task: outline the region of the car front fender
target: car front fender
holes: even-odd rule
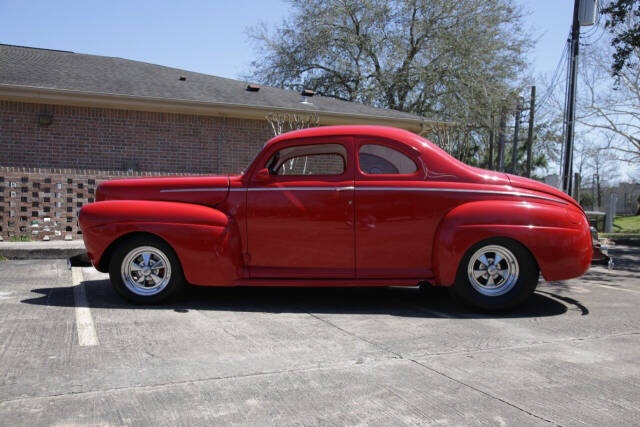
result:
[[[93,265],[103,271],[107,268],[104,257],[108,257],[113,246],[129,235],[144,233],[156,236],[166,241],[175,251],[188,282],[199,285],[229,285],[234,280],[242,276],[242,264],[240,236],[236,222],[217,209],[200,205],[175,202],[115,200],[94,203],[84,206],[80,211],[79,222],[86,248]]]
[[[454,283],[459,264],[466,251],[474,244],[487,238],[500,237],[515,240],[528,249],[537,263],[545,280],[562,280],[582,275],[589,268],[592,249],[588,224],[586,219],[580,211],[571,206],[552,203],[497,200],[488,200],[466,203],[453,209],[445,216],[439,225],[435,235],[433,255],[434,276],[436,284],[443,286],[450,286]]]

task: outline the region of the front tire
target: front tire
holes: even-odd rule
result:
[[[119,295],[132,302],[140,304],[155,304],[177,294],[183,289],[185,280],[179,261],[171,247],[162,240],[149,236],[137,236],[123,242],[114,250],[109,265],[109,273],[112,286]]]
[[[534,292],[538,282],[539,272],[537,264],[527,249],[515,241],[503,238],[491,238],[478,243],[471,247],[464,255],[459,266],[453,290],[465,303],[480,309],[490,311],[503,311],[511,309],[522,303]]]

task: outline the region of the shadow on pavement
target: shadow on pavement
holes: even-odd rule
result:
[[[640,249],[636,247],[626,246],[615,246],[610,249],[609,253],[613,258],[616,266],[610,271],[602,266],[591,267],[586,274],[579,278],[580,282],[585,285],[598,284],[603,284],[611,288],[627,289],[625,282],[636,277],[640,277],[640,262],[638,262],[640,253]],[[553,289],[555,297],[564,300],[570,299],[565,294],[569,291],[564,281],[557,282],[546,282],[548,288]],[[584,308],[581,309],[584,314]],[[573,304],[579,307],[577,304]]]
[[[512,318],[554,316],[564,314],[568,308],[564,302],[579,306],[585,315],[589,311],[575,300],[569,301],[552,293],[536,293],[523,305],[508,313],[491,314],[474,312],[451,297],[446,289],[435,288],[424,293],[415,288],[344,288],[238,287],[229,288],[189,286],[183,294],[163,305],[148,306],[131,304],[119,297],[112,289],[108,280],[83,281],[91,308],[164,310],[171,309],[177,312],[187,312],[191,310],[285,313],[377,314],[403,317]],[[73,287],[63,287],[32,289],[39,296],[21,301],[26,304],[74,307]]]

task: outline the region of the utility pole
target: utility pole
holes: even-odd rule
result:
[[[535,104],[536,90],[536,86],[532,86],[531,89],[530,101],[529,116],[529,123],[527,141],[527,148],[526,167],[525,176],[529,178],[531,176],[532,156],[533,135],[534,121]]]
[[[574,8],[573,19],[570,42],[570,49],[571,53],[570,60],[570,67],[567,102],[565,115],[567,124],[565,136],[564,159],[562,182],[562,187],[564,192],[571,195],[572,191],[573,142],[574,138],[575,107],[576,87],[579,46],[580,29],[578,16],[579,10],[580,0],[574,0]]]
[[[495,119],[493,111],[492,111],[490,119],[489,145],[488,162],[488,169],[492,170],[493,168],[493,164],[494,144],[494,138],[495,122],[494,124]]]
[[[581,177],[580,173],[576,172],[574,175],[574,184],[575,182],[574,189],[574,199],[579,202],[580,200],[580,195]]]
[[[521,101],[519,97],[518,98],[515,113],[515,125],[514,132],[513,147],[511,169],[511,173],[516,175],[517,155],[517,151],[519,135],[519,131],[521,108]]]
[[[500,114],[500,124],[498,144],[498,171],[504,171],[504,162],[505,140],[506,118],[506,109],[507,108],[503,107]]]
[[[579,50],[580,28],[580,8],[581,0],[574,0],[574,10],[570,41],[570,69],[568,87],[568,94],[565,115],[567,125],[566,128],[564,145],[564,161],[562,173],[562,187],[564,192],[570,195],[572,194],[573,150],[575,119],[575,106],[577,75]],[[595,14],[597,2],[582,0],[583,4],[583,16],[590,5],[591,15]],[[595,19],[583,19],[584,25],[592,25]]]

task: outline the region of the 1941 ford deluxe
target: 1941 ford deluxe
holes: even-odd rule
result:
[[[100,271],[109,272],[112,285],[120,295],[136,303],[156,303],[178,292],[186,283],[207,286],[403,286],[431,285],[449,287],[464,301],[482,309],[508,309],[522,302],[535,291],[540,272],[546,280],[561,280],[580,276],[589,268],[592,257],[592,242],[588,221],[582,208],[570,197],[556,189],[530,179],[476,168],[463,164],[418,135],[398,129],[372,126],[340,126],[306,129],[283,134],[269,141],[242,175],[123,179],[104,182],[97,190],[96,203],[84,205],[78,219],[91,263]]]

